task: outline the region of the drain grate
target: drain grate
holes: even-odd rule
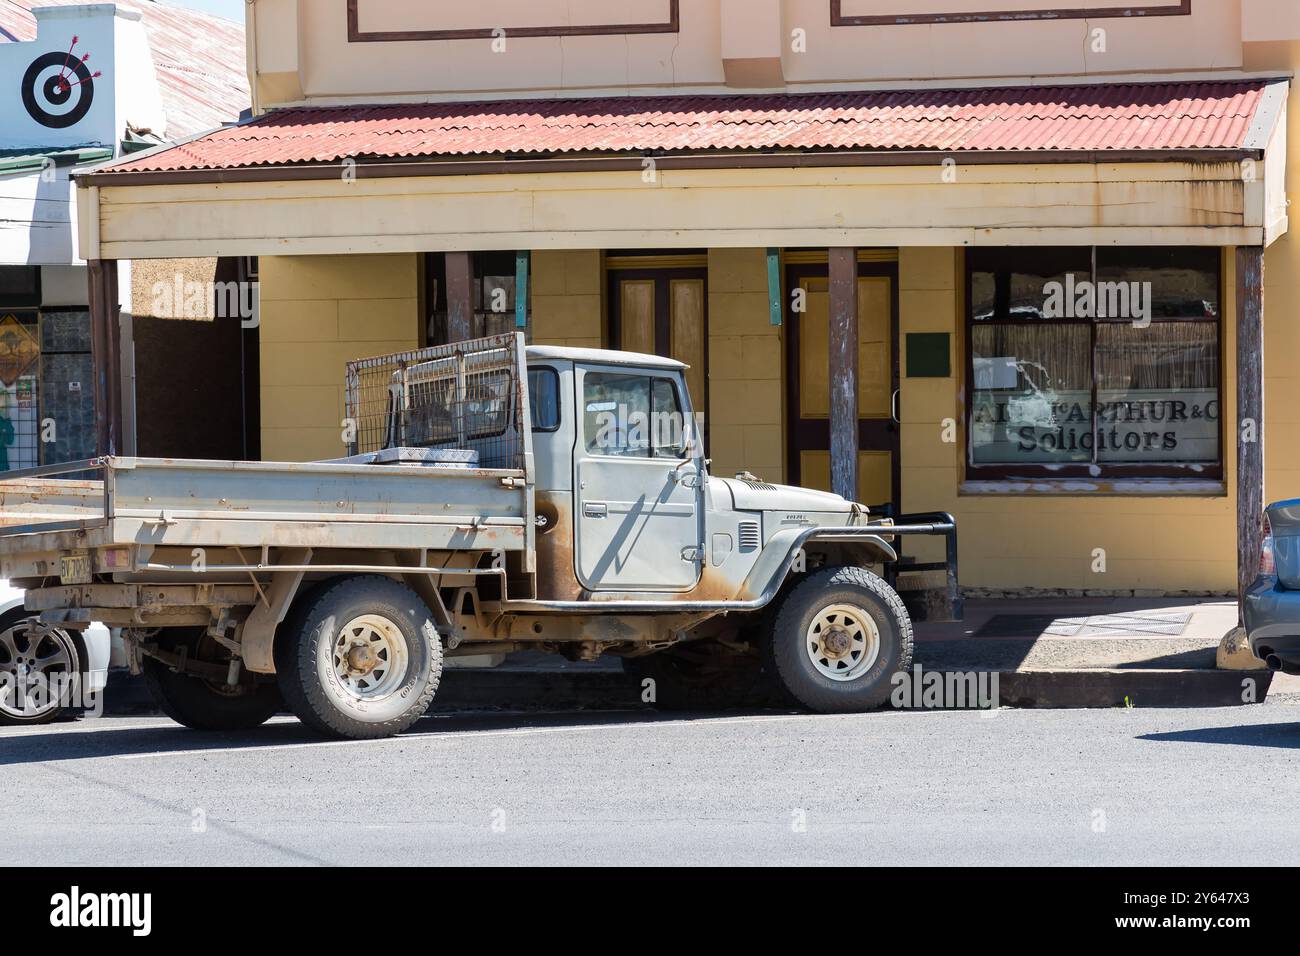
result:
[[[975,632],[974,637],[1002,638],[1077,637],[1139,636],[1176,637],[1182,634],[1190,622],[1192,614],[1184,612],[1141,611],[1077,617],[1059,617],[1041,614],[1011,614],[995,615]]]

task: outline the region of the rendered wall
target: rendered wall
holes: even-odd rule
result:
[[[1264,279],[1265,403],[1265,501],[1300,497],[1300,364],[1296,360],[1300,355],[1300,242],[1292,230],[1266,250]],[[1285,11],[1264,9],[1275,35],[1289,36],[1292,40],[1246,44],[1247,64],[1250,69],[1293,72],[1300,69],[1300,5],[1288,4]],[[1294,192],[1300,182],[1300,110],[1293,105],[1289,111],[1287,187]],[[1293,99],[1300,91],[1300,84],[1293,79],[1290,92]],[[1295,229],[1295,207],[1290,212]]]
[[[714,474],[728,476],[747,470],[771,482],[785,479],[784,432],[784,384],[781,328],[770,325],[765,249],[711,249],[708,256],[709,306],[709,447]]]
[[[484,97],[508,94],[643,92],[751,88],[790,89],[816,85],[1008,77],[1122,74],[1136,72],[1240,68],[1243,0],[1194,0],[1185,16],[1130,16],[1127,10],[1181,7],[1179,0],[1148,0],[1122,5],[1100,0],[841,0],[845,22],[832,23],[832,0],[681,0],[678,32],[658,32],[653,26],[671,22],[671,0],[486,0],[474,5],[432,4],[422,0],[357,0],[359,34],[350,39],[345,3],[257,0],[255,16],[259,109],[285,102]],[[1042,19],[896,25],[892,18],[923,13],[991,12],[1016,15],[1037,11]],[[1246,0],[1250,23],[1270,20],[1259,0]],[[890,22],[855,26],[851,18],[883,16]],[[1089,10],[1118,9],[1125,15],[1085,15]]]
[[[539,251],[533,253],[531,263],[532,341],[538,344],[599,348],[603,346],[605,329],[603,296],[604,280],[602,253],[597,250]]]
[[[261,448],[263,460],[308,461],[347,454],[341,437],[344,412],[344,367],[348,360],[414,348],[419,345],[418,257],[414,255],[355,255],[351,256],[263,257],[260,261]]]

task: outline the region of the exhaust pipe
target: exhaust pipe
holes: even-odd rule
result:
[[[1267,667],[1273,671],[1277,671],[1291,675],[1300,675],[1300,655],[1293,651],[1287,650],[1280,654],[1270,647],[1261,647],[1259,653]]]

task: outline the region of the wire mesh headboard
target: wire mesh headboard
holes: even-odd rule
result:
[[[394,448],[446,449],[473,452],[466,460],[480,468],[525,470],[530,418],[527,405],[525,344],[523,334],[511,333],[348,362],[346,386],[347,414],[353,437],[349,452],[354,455]]]

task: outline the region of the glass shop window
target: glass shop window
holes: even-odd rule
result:
[[[1222,478],[1221,309],[1221,258],[1218,249],[1187,248],[974,249],[968,256],[968,477],[973,479],[1030,478],[1181,477],[1211,479]]]
[[[471,321],[472,337],[480,337],[517,332],[516,262],[515,252],[480,252],[473,254],[473,315]],[[429,345],[447,344],[448,339],[448,312],[445,259],[442,254],[425,254],[425,299],[429,313],[426,329]],[[531,340],[531,294],[526,304],[529,326],[525,335]]]

